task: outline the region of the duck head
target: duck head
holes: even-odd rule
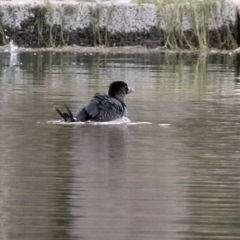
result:
[[[122,102],[124,102],[124,96],[135,91],[133,88],[129,87],[128,86],[124,81],[115,81],[110,84],[108,93],[109,97],[115,98]]]

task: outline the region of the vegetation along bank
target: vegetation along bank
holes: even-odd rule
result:
[[[0,6],[0,45],[7,45],[11,39],[20,47],[55,47],[67,45],[88,46],[95,46],[99,45],[110,46],[132,46],[141,45],[151,48],[161,47],[167,49],[192,49],[207,48],[230,49],[236,48],[239,44],[240,38],[239,10],[235,4],[220,0],[176,0],[171,2],[170,0],[159,0],[151,3],[147,3],[142,0],[138,0],[134,3],[98,3],[71,1],[39,1],[35,2],[23,1],[24,3],[13,1],[1,1]]]

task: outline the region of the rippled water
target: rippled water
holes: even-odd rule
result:
[[[100,240],[131,239],[240,239],[240,233],[240,107],[240,86],[237,80],[239,56],[231,53],[135,53],[94,53],[62,52],[41,52],[25,51],[10,56],[10,52],[0,52],[0,240],[18,240],[39,239],[49,240],[96,239]],[[53,108],[58,107],[63,108],[66,102],[74,112],[96,92],[106,92],[109,84],[112,80],[124,80],[137,91],[125,98],[132,124],[101,125],[85,124],[57,124],[59,117]]]

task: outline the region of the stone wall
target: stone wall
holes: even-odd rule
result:
[[[201,6],[206,13],[203,17],[199,11],[199,6],[193,6],[189,4],[185,4],[177,7],[173,4],[165,6],[150,4],[137,4],[97,3],[70,1],[39,1],[35,2],[25,1],[23,3],[15,1],[4,1],[0,3],[0,45],[8,44],[10,38],[20,46],[27,47],[41,47],[65,45],[71,45],[73,44],[82,46],[105,45],[109,46],[142,45],[149,47],[179,47],[183,48],[200,47],[205,44],[211,47],[216,47],[226,40],[223,40],[230,36],[230,44],[222,44],[222,48],[228,48],[235,44],[236,14],[237,9],[235,5],[221,1],[207,6]],[[203,41],[199,39],[207,35]]]

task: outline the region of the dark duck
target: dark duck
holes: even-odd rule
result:
[[[75,117],[73,115],[70,109],[65,105],[67,112],[61,112],[57,107],[56,110],[65,122],[84,122],[88,121],[101,122],[111,121],[123,117],[128,117],[128,111],[124,101],[124,96],[135,91],[131,88],[123,81],[113,81],[109,87],[108,94],[95,93],[92,99],[83,107],[79,109]]]

